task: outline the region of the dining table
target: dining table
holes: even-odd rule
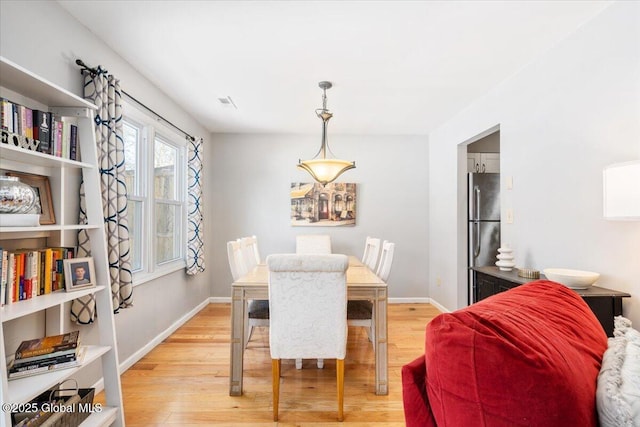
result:
[[[387,310],[387,284],[355,256],[349,256],[349,265],[346,273],[347,291],[347,299],[352,300],[368,300],[374,302],[373,319],[375,327],[375,333],[373,339],[375,358],[375,395],[388,395],[388,373]],[[268,300],[268,266],[264,263],[260,263],[232,284],[231,321],[230,381],[230,396],[241,396],[243,392],[243,369],[244,341],[248,304],[249,300]]]

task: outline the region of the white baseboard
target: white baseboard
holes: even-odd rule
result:
[[[425,304],[430,303],[430,298],[388,298],[388,302],[392,304]]]
[[[388,301],[390,303],[402,304],[409,303],[415,303],[424,304],[432,302],[430,298],[426,298],[420,297],[422,298],[389,298]],[[209,300],[210,303],[231,303],[231,297],[210,297]]]
[[[443,313],[448,313],[452,311],[448,309],[433,299],[430,299],[430,303],[436,307],[437,309]]]
[[[202,302],[193,309],[177,320],[173,324],[150,341],[143,347],[119,364],[119,371],[120,375],[141,359],[160,343],[176,331],[179,327],[183,325],[211,302],[209,297]],[[102,378],[93,385],[96,394],[104,389],[103,379]]]

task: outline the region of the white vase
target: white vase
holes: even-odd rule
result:
[[[498,253],[497,257],[498,261],[494,264],[502,271],[511,271],[515,266],[514,257],[512,253],[513,251],[512,249],[505,246],[498,248],[499,255]]]

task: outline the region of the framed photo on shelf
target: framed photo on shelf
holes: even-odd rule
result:
[[[56,223],[52,200],[51,189],[49,180],[47,176],[43,176],[10,171],[6,173],[9,176],[18,177],[20,181],[32,187],[36,193],[36,204],[30,213],[36,213],[40,214],[39,221],[40,225],[50,225]]]
[[[64,268],[65,288],[67,292],[73,291],[90,287],[95,287],[96,283],[95,270],[93,260],[90,256],[85,258],[78,258],[64,259],[63,262]]]

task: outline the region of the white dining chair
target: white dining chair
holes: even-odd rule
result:
[[[331,240],[329,235],[298,235],[296,238],[296,254],[332,254]]]
[[[375,332],[374,312],[375,306],[371,301],[361,300],[349,300],[347,308],[347,317],[349,326],[363,327],[367,328],[368,339],[374,344]],[[382,280],[386,282],[390,272],[391,266],[393,260],[395,244],[385,240],[382,245],[382,250],[380,260],[376,274]]]
[[[254,268],[260,261],[256,256],[256,251],[255,247],[257,244],[257,240],[254,235],[237,239],[240,244],[245,265],[248,271]]]
[[[240,244],[237,240],[227,242],[227,252],[229,265],[233,279],[236,282],[239,278],[247,273],[247,269],[243,258],[242,249]]]
[[[249,300],[246,314],[244,320],[245,330],[244,347],[247,347],[254,331],[255,327],[269,327],[269,313],[267,300]],[[227,242],[227,248],[229,264],[234,281],[236,281],[241,277],[248,273],[250,269],[245,261],[245,254],[249,253],[250,262],[255,266],[255,262],[250,259],[254,257],[253,247],[249,252],[244,250],[242,242],[243,238]]]
[[[365,248],[363,253],[362,262],[369,267],[372,271],[376,271],[376,266],[378,262],[378,257],[380,252],[381,242],[380,238],[374,238],[367,236],[365,243]]]
[[[274,421],[278,421],[278,414],[281,368],[281,360],[303,358],[336,359],[337,394],[338,406],[338,420],[343,421],[344,383],[344,359],[346,354],[347,334],[347,298],[346,271],[348,267],[348,256],[339,254],[319,255],[278,254],[267,256],[267,262],[269,273],[269,308],[271,319],[269,339],[272,362],[273,412]]]
[[[253,251],[253,255],[257,265],[261,263],[261,259],[259,251],[258,244],[257,236],[253,235],[249,237]]]
[[[394,256],[395,244],[391,242],[385,240],[382,246],[382,250],[380,258],[380,262],[377,269],[376,274],[382,281],[386,282],[389,276]]]

